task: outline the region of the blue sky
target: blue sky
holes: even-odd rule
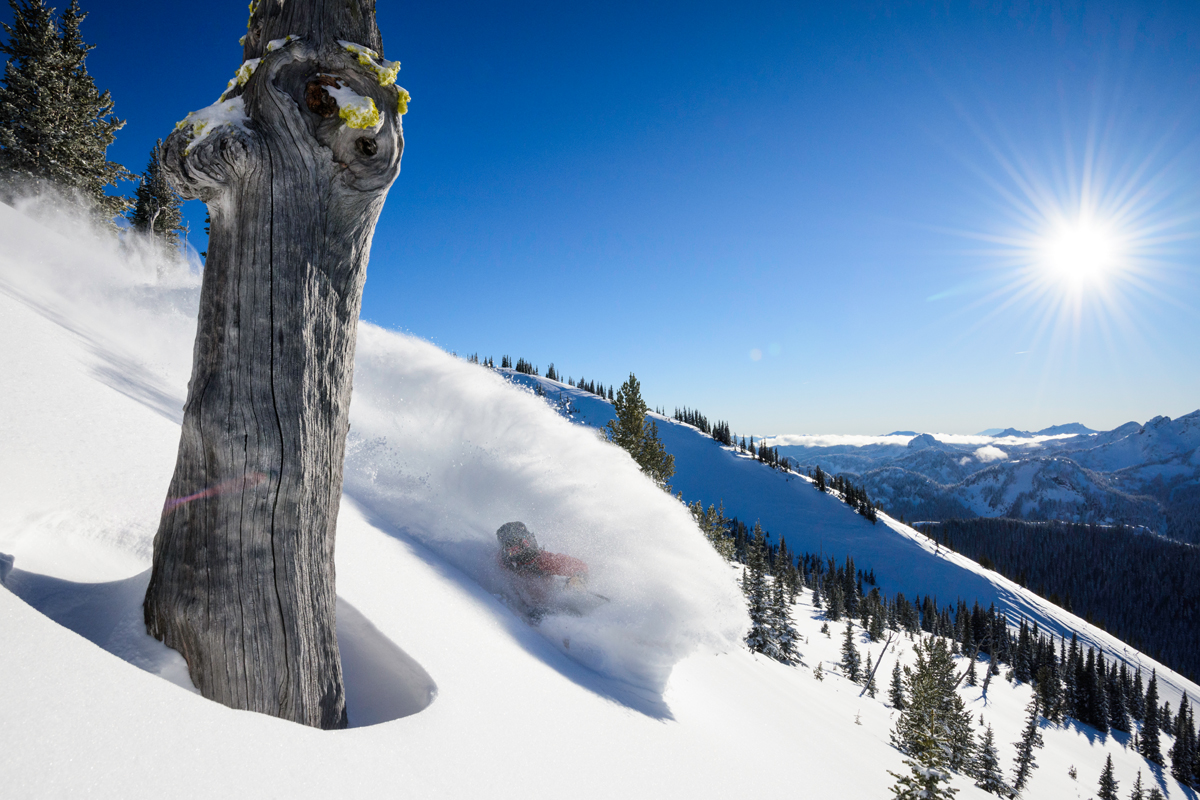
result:
[[[881,433],[901,428],[966,433],[1007,425],[1030,430],[1074,420],[1101,429],[1163,413],[1175,417],[1200,407],[1200,12],[1194,3],[755,3],[470,4],[381,2],[378,18],[388,57],[402,61],[399,83],[412,93],[403,166],[377,227],[364,299],[363,318],[418,335],[461,354],[510,355],[608,384],[636,371],[651,405],[695,407],[742,433]],[[153,142],[190,111],[213,102],[239,64],[246,3],[217,0],[202,5],[84,0],[92,72],[128,123],[109,155],[140,172]],[[1044,266],[1064,237],[1091,253],[1103,243],[1103,272],[1069,278]],[[193,231],[202,229],[203,207],[190,203]]]

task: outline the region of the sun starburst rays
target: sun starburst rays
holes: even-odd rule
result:
[[[1050,373],[1068,368],[1081,351],[1102,348],[1110,353],[1151,344],[1155,308],[1181,305],[1176,289],[1195,271],[1178,257],[1195,247],[1183,245],[1197,236],[1196,192],[1184,185],[1178,156],[1167,158],[1169,136],[1135,150],[1141,155],[1118,162],[1093,134],[1078,151],[1064,145],[1059,157],[1037,164],[1011,142],[1003,149],[984,139],[985,146],[995,160],[991,171],[972,164],[996,213],[992,225],[948,232],[978,245],[957,252],[976,268],[970,285],[932,295],[931,300],[960,296],[952,316],[961,323],[955,338],[961,342],[988,329],[1011,340],[1015,354],[1038,353],[1043,370]]]

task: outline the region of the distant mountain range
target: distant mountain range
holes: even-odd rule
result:
[[[1182,541],[1200,543],[1200,410],[1174,420],[1161,415],[1143,424],[1132,422],[1100,433],[1076,422],[1032,432],[993,428],[974,436],[899,431],[880,437],[822,437],[780,436],[765,441],[803,466],[820,466],[824,471],[848,476],[891,514],[910,520],[992,517],[1134,525]]]
[[[994,428],[983,431],[978,434],[982,436],[1005,437],[1012,436],[1026,438],[1036,436],[1053,436],[1066,434],[1079,435],[1093,434],[1100,432],[1089,428],[1079,423],[1069,423],[1067,424],[1051,426],[1036,432],[1019,431],[1011,427],[1006,429]]]

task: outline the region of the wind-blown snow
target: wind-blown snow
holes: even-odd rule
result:
[[[698,532],[686,508],[643,476],[627,453],[551,412],[546,403],[482,367],[461,361],[427,343],[363,323],[359,334],[352,421],[344,491],[377,520],[430,547],[494,593],[504,592],[505,577],[497,566],[496,529],[506,521],[523,520],[546,549],[579,557],[589,564],[589,590],[611,599],[584,616],[551,615],[538,628],[558,648],[597,671],[660,691],[672,664],[698,645],[711,652],[736,647],[746,623],[743,600],[725,565]]]
[[[557,649],[597,672],[659,693],[674,663],[695,649],[716,653],[738,646],[747,621],[739,590],[723,563],[699,533],[685,507],[646,479],[625,452],[561,418],[531,393],[416,338],[364,324],[360,327],[344,493],[395,535],[430,548],[496,595],[506,587],[496,565],[496,528],[511,520],[525,521],[545,548],[579,557],[589,564],[589,590],[608,599],[586,616],[550,615],[536,629]],[[0,280],[44,306],[53,305],[100,358],[94,369],[113,387],[177,423],[185,392],[198,297],[198,274],[146,247],[101,239],[78,241],[48,233],[51,243],[21,233],[30,221],[0,205],[0,232],[9,243],[0,266]],[[95,529],[76,520],[98,512],[114,529],[99,535],[118,542],[130,559],[122,577],[147,560],[174,454],[175,442],[154,461],[133,501],[127,489],[104,489],[75,506],[56,489],[56,478],[70,468],[63,462],[43,472],[10,464],[5,472],[28,476],[6,509],[28,508],[30,496],[40,498],[37,520],[14,520],[0,536],[0,551],[20,549],[21,567],[63,575],[62,551],[45,540],[55,527]],[[36,449],[43,432],[11,422],[0,430]],[[96,440],[96,451],[111,450],[115,442],[91,426],[76,441]],[[38,276],[17,280],[21,265],[36,258],[43,262]],[[46,562],[29,558],[50,547]],[[120,455],[96,452],[101,460]]]

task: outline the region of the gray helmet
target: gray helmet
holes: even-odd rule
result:
[[[501,547],[511,547],[524,546],[538,548],[538,544],[535,536],[521,521],[507,522],[497,530],[497,537]]]
[[[497,530],[497,538],[500,546],[502,559],[510,568],[517,569],[530,566],[532,562],[541,551],[534,535],[521,521],[507,522]]]

